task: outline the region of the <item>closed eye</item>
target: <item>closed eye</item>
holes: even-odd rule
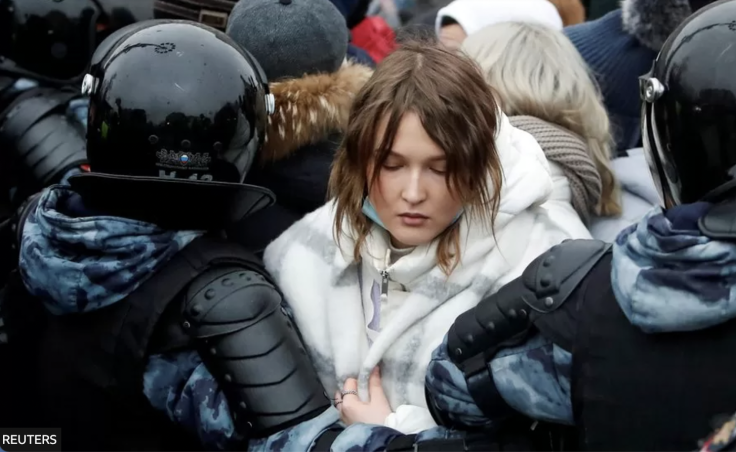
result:
[[[401,165],[392,165],[384,164],[383,167],[383,169],[390,171],[394,171],[400,169],[401,167]]]

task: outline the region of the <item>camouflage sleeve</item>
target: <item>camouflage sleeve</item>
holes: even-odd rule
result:
[[[144,377],[144,393],[154,408],[164,412],[171,420],[197,435],[203,445],[209,450],[227,450],[241,439],[236,434],[224,393],[220,391],[214,378],[205,367],[196,351],[189,351],[166,355],[155,355],[150,358]]]
[[[488,365],[493,375],[495,386],[505,402],[516,410],[532,418],[560,423],[572,424],[572,406],[570,396],[570,371],[572,358],[570,354],[551,343],[538,334],[521,346],[505,349],[498,353]],[[456,423],[470,428],[490,426],[493,419],[487,419],[469,393],[462,371],[452,363],[448,356],[446,340],[435,351],[427,372],[425,383],[439,409]]]
[[[490,426],[491,420],[486,418],[469,393],[463,373],[449,358],[447,346],[447,335],[442,344],[434,351],[425,378],[425,385],[437,406],[443,413],[457,425],[461,425],[471,428]]]
[[[571,425],[573,424],[572,404],[570,392],[570,376],[572,364],[572,355],[549,341],[540,335],[537,335],[523,345],[503,350],[496,355],[489,365],[498,391],[507,403],[516,410],[534,419]]]
[[[295,452],[309,452],[322,433],[339,423],[339,414],[337,410],[331,407],[318,416],[263,439],[251,440],[248,445],[248,452],[280,452],[284,451]],[[333,450],[348,450],[346,449],[335,449],[333,444]],[[342,431],[338,437],[343,434]],[[365,450],[361,448],[357,450]]]
[[[347,451],[358,450],[366,452],[377,452],[385,450],[389,442],[395,438],[403,435],[401,432],[385,426],[372,424],[354,424],[349,426],[337,436],[331,447],[332,451]]]
[[[385,451],[390,442],[397,438],[405,435],[398,431],[388,427],[380,425],[366,424],[353,424],[345,429],[336,439],[332,445],[331,450],[336,451],[347,451],[380,452]],[[431,446],[432,440],[443,439],[451,439],[462,437],[466,433],[455,430],[451,430],[438,426],[418,433],[414,439],[415,444],[427,442]]]
[[[166,413],[171,420],[197,435],[203,446],[209,450],[226,450],[237,449],[241,444],[242,439],[235,431],[226,398],[213,377],[202,362],[196,350],[168,355],[155,355],[150,358],[144,378],[144,393],[154,408]],[[339,421],[338,411],[331,407],[321,415],[263,439],[251,440],[248,444],[248,450],[252,452],[276,452],[286,450],[296,452],[308,452],[319,436]]]

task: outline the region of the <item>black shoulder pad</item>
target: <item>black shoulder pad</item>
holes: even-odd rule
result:
[[[525,270],[522,275],[479,303],[476,307],[460,315],[451,327],[447,338],[449,357],[464,374],[468,389],[475,402],[488,417],[499,419],[510,415],[515,411],[503,401],[488,370],[488,364],[501,349],[521,344],[528,338],[533,326],[556,344],[569,350],[576,327],[573,309],[559,310],[595,265],[610,249],[610,244],[594,240],[568,240],[552,248],[535,259]],[[446,422],[441,414],[431,410],[437,422]],[[428,405],[434,403],[428,395]]]
[[[523,273],[521,278],[524,286],[534,293],[535,297],[525,299],[526,303],[534,310],[540,313],[549,313],[560,307],[572,292],[603,255],[610,249],[611,244],[596,240],[579,240],[568,240],[551,248],[532,262]]]
[[[0,118],[0,132],[4,137],[10,141],[14,141],[18,139],[34,124],[40,119],[58,108],[63,107],[74,98],[80,95],[71,91],[63,90],[57,90],[49,88],[37,88],[26,91],[13,102],[7,109]]]
[[[483,300],[474,308],[460,315],[451,327],[448,337],[448,345],[451,359],[457,364],[469,361],[474,355],[495,355],[495,351],[510,340],[524,332],[543,314],[549,313],[559,308],[603,255],[610,249],[610,244],[595,240],[569,240],[553,247],[535,259],[525,270],[522,275]]]
[[[71,100],[81,97],[75,91],[46,88],[36,88],[22,94],[0,115],[0,139],[9,147],[13,160],[18,162],[20,171],[24,174],[18,176],[23,183],[25,191],[37,191],[50,184],[58,182],[67,171],[86,162],[86,145],[83,128],[65,115],[65,109]]]
[[[236,428],[240,434],[250,438],[264,437],[321,414],[330,406],[330,402],[307,355],[296,328],[281,305],[282,298],[274,286],[260,273],[244,269],[215,277],[210,282],[200,278],[191,284],[184,307],[185,326],[195,340],[201,357],[208,369],[217,380],[227,399]]]

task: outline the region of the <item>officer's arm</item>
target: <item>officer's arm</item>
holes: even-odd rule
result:
[[[264,438],[307,421],[325,412],[331,405],[307,356],[295,327],[281,304],[282,298],[274,286],[258,273],[238,268],[219,268],[203,274],[190,285],[183,308],[185,320],[199,352],[193,358],[182,355],[167,360],[176,362],[165,371],[161,356],[152,358],[147,374],[147,394],[152,401],[159,394],[156,406],[167,411],[172,419],[197,431],[205,444],[216,444],[220,447],[234,439]],[[172,382],[161,383],[167,375],[184,382],[177,386]],[[163,388],[178,388],[165,397],[160,395]],[[313,433],[315,438],[321,433],[319,429]],[[158,369],[151,368],[157,360]],[[151,382],[157,376],[157,385]]]
[[[570,350],[575,328],[575,301],[576,290],[592,267],[608,252],[609,246],[602,242],[590,240],[574,240],[555,246],[532,262],[521,276],[481,302],[478,306],[458,317],[428,368],[426,383],[428,404],[438,424],[462,429],[486,427],[520,412],[536,419],[564,423],[573,422],[569,388],[571,355],[565,350]]]

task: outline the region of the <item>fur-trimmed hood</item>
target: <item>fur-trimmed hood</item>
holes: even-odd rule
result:
[[[622,0],[622,14],[623,30],[637,38],[641,44],[655,51],[659,51],[670,34],[693,12],[689,0]]]
[[[347,61],[336,73],[309,75],[301,78],[271,83],[269,87],[275,98],[275,113],[269,117],[266,139],[260,158],[261,163],[273,162],[288,157],[303,146],[323,141],[331,134],[345,131],[354,97],[373,74],[373,69]]]

